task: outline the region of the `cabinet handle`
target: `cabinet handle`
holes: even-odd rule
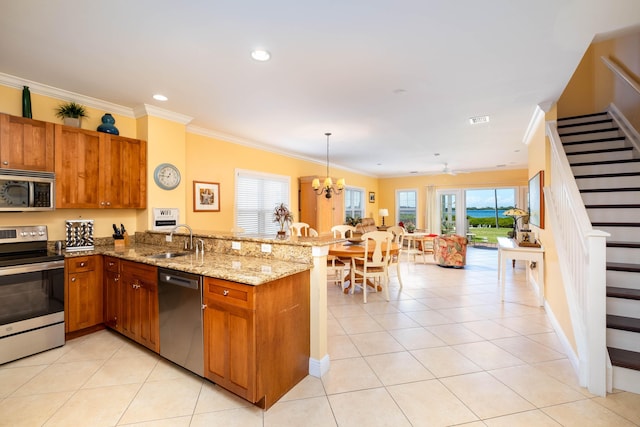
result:
[[[119,278],[117,277],[115,277],[114,280],[114,282],[118,282]]]
[[[81,262],[80,265],[80,267],[84,267],[85,266],[85,262]]]
[[[107,206],[111,206],[111,204],[109,201],[107,202],[106,203]]]
[[[109,266],[111,267],[115,265],[115,263],[113,262],[109,262]]]
[[[73,276],[71,279],[71,282],[75,282],[76,280],[75,276],[74,278]]]
[[[3,165],[8,165],[9,164],[8,161],[3,161]]]
[[[105,206],[105,202],[100,202],[101,207],[102,206]]]
[[[228,296],[229,292],[229,291],[225,289],[224,291],[223,289],[223,296]]]

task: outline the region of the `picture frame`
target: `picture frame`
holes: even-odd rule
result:
[[[369,203],[375,203],[375,192],[369,192]]]
[[[197,181],[193,181],[193,208],[194,212],[220,212],[220,183]]]
[[[540,229],[544,229],[545,224],[544,217],[544,195],[543,191],[544,183],[544,171],[541,170],[529,180],[529,201],[529,224],[539,227]]]

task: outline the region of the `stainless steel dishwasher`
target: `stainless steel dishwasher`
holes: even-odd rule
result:
[[[204,374],[203,331],[202,286],[203,281],[201,276],[180,271],[158,268],[158,287],[160,334],[160,355],[185,368],[201,376]]]

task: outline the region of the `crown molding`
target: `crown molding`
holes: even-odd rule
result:
[[[273,153],[295,159],[317,164],[326,165],[326,161],[322,161],[312,158],[296,154],[276,148],[267,144],[257,142],[242,138],[232,135],[210,130],[202,127],[192,125],[188,125],[186,129],[187,132],[222,141],[244,146],[251,148]],[[357,170],[351,168],[347,168],[335,163],[331,163],[332,167],[337,167],[345,171],[351,172],[366,176],[376,177],[376,175]]]
[[[0,84],[22,90],[23,86],[28,86],[31,93],[45,96],[67,102],[73,101],[81,104],[85,106],[127,117],[134,118],[133,110],[127,107],[90,97],[28,80],[2,73],[0,73]]]
[[[525,145],[529,145],[535,133],[535,132],[541,121],[545,121],[544,120],[546,113],[550,110],[552,106],[552,102],[548,101],[537,105],[531,118],[522,140]]]
[[[164,109],[148,104],[142,104],[137,106],[133,110],[134,116],[136,119],[145,116],[151,116],[160,118],[168,120],[179,123],[179,124],[186,125],[192,121],[193,117],[188,116],[168,110]]]

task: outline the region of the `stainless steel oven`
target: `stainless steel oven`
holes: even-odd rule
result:
[[[64,256],[47,250],[47,226],[20,226],[18,227],[0,227],[0,364],[5,363],[46,350],[64,345],[65,340],[64,329]]]

